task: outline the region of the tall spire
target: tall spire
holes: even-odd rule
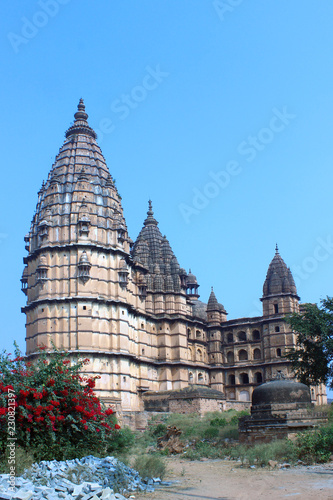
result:
[[[67,138],[73,135],[80,134],[88,135],[96,139],[98,135],[94,131],[88,124],[87,120],[89,115],[85,111],[85,107],[83,99],[81,98],[78,105],[78,111],[74,115],[75,120],[73,125],[66,131],[65,136]]]

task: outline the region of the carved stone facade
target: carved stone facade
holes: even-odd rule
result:
[[[88,124],[84,105],[81,99],[73,124],[65,133],[65,141],[56,158],[46,182],[42,184],[30,230],[25,239],[28,254],[24,259],[25,266],[22,277],[22,289],[27,297],[26,306],[22,309],[26,316],[27,355],[33,358],[39,345],[69,349],[76,356],[89,357],[91,361],[86,370],[93,375],[100,375],[96,390],[104,400],[130,412],[143,410],[142,394],[146,391],[166,391],[185,388],[190,384],[205,385],[224,393],[229,401],[250,401],[253,389],[259,384],[272,378],[280,371],[292,378],[290,367],[282,356],[288,347],[294,345],[295,337],[283,319],[286,314],[299,310],[299,299],[291,273],[277,251],[269,267],[263,293],[263,316],[228,321],[226,312],[212,291],[207,304],[199,301],[198,284],[195,276],[181,268],[166,237],[161,234],[150,203],[143,227],[134,244],[129,237],[120,198],[93,131]],[[324,387],[313,388],[312,399],[321,404],[325,399]]]

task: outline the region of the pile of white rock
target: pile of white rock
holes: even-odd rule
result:
[[[128,496],[134,491],[154,491],[153,484],[162,481],[158,478],[143,481],[138,472],[128,467],[113,457],[99,458],[89,456],[79,459],[60,461],[43,461],[34,465],[20,477],[16,478],[15,492],[12,491],[9,474],[0,474],[0,500],[53,500],[64,499],[87,500],[126,500],[124,495]]]

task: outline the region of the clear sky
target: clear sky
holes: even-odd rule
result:
[[[71,122],[80,97],[84,97],[90,125],[98,132],[99,142],[122,199],[130,236],[135,239],[141,229],[150,197],[162,233],[166,234],[181,266],[197,275],[202,300],[207,301],[211,285],[231,318],[261,315],[262,286],[277,242],[282,258],[291,267],[302,302],[317,302],[327,295],[332,295],[333,261],[332,196],[333,174],[332,124],[333,108],[333,4],[331,0],[220,0],[95,0],[12,0],[0,4],[1,118],[1,220],[0,224],[1,306],[1,347],[10,350],[14,338],[24,351],[24,315],[19,311],[26,301],[19,285],[25,252],[23,238],[29,229],[42,180],[46,178]]]

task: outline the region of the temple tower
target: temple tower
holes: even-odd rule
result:
[[[52,350],[52,342],[58,348],[64,348],[79,356],[91,358],[87,371],[101,376],[97,386],[99,394],[106,397],[122,397],[122,406],[131,407],[130,396],[140,383],[138,369],[131,370],[131,360],[138,354],[137,321],[130,310],[138,299],[138,291],[130,271],[130,243],[120,198],[101,151],[96,141],[96,134],[88,124],[84,104],[81,98],[75,117],[74,124],[66,131],[64,143],[57,156],[46,181],[39,192],[36,210],[29,233],[25,238],[28,256],[24,258],[25,267],[22,278],[22,285],[28,301],[23,309],[26,315],[26,330],[27,356],[34,356],[40,344]]]

